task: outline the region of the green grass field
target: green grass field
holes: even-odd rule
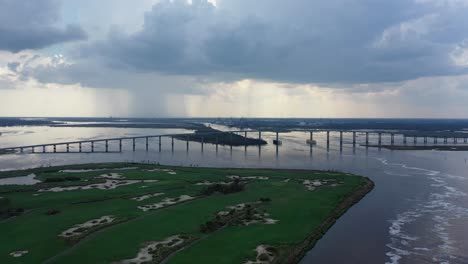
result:
[[[366,178],[354,175],[334,172],[230,169],[179,167],[168,167],[145,164],[113,163],[44,168],[22,171],[0,172],[0,183],[2,178],[24,176],[34,173],[41,182],[34,185],[0,185],[0,263],[171,263],[217,263],[295,263],[346,209],[363,197],[374,185]],[[211,183],[223,186],[241,185],[243,190],[225,194],[217,192],[205,194]],[[212,231],[202,231],[201,224],[218,224]],[[168,242],[172,236],[183,236],[181,244]],[[106,216],[112,217],[112,222],[100,223],[97,219]],[[261,245],[268,247],[268,252],[257,252],[256,248]],[[147,205],[153,205],[153,210],[141,210]],[[80,172],[62,171],[88,169]],[[228,207],[238,205],[238,210]]]

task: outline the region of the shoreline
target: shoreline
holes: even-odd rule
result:
[[[360,145],[364,147],[381,148],[392,150],[405,150],[403,151],[412,150],[425,150],[446,151],[468,151],[468,145],[425,145],[420,146],[402,145]]]
[[[366,182],[365,184],[345,198],[343,200],[330,214],[310,235],[299,244],[291,247],[293,249],[285,250],[292,253],[286,254],[272,263],[279,264],[297,264],[301,262],[308,252],[312,250],[318,241],[322,238],[341,216],[343,216],[352,206],[356,204],[363,199],[366,195],[372,191],[375,186],[374,182],[367,177],[363,177]]]

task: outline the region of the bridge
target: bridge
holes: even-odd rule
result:
[[[232,150],[233,144],[232,135],[241,133],[246,141],[245,146],[247,148],[247,139],[250,134],[255,133],[260,141],[262,138],[262,132],[270,132],[277,133],[274,142],[277,149],[281,142],[279,134],[293,132],[303,132],[310,134],[310,139],[306,142],[312,148],[314,140],[314,133],[326,133],[326,145],[328,150],[330,147],[331,133],[339,133],[339,140],[340,148],[342,148],[344,142],[343,138],[343,134],[347,133],[352,134],[352,144],[354,148],[358,144],[356,135],[365,135],[365,141],[360,144],[364,146],[370,146],[370,135],[377,135],[377,143],[371,146],[383,146],[383,138],[390,138],[390,144],[394,147],[396,137],[400,137],[403,141],[404,146],[410,143],[417,144],[421,138],[424,144],[428,144],[431,138],[434,145],[440,144],[438,143],[448,144],[449,140],[453,140],[453,145],[459,142],[467,143],[468,134],[456,133],[451,136],[440,136],[433,133],[419,133],[408,136],[403,132],[374,131],[332,130],[290,130],[286,131],[256,130],[234,130],[232,131],[225,131],[201,133],[170,134],[152,135],[129,137],[125,137],[85,140],[32,145],[18,146],[0,148],[0,151],[10,151],[22,153],[118,153],[123,151],[123,141],[130,141],[132,144],[132,150],[136,152],[137,146],[137,140],[144,140],[145,151],[149,150],[150,139],[158,139],[159,152],[162,148],[162,138],[170,138],[172,150],[174,150],[174,139],[178,139],[186,142],[186,149],[189,150],[189,142],[196,138],[201,145],[202,150],[205,143],[204,138],[210,136],[216,136],[215,144],[217,149],[219,145],[229,145]],[[219,142],[218,136],[230,134],[230,141],[226,142]],[[118,143],[118,151],[111,151],[109,147],[113,143]],[[100,143],[104,144],[106,149],[102,150],[96,149],[95,145]],[[65,151],[58,152],[57,147],[66,147]],[[77,146],[78,151],[71,151],[70,146]],[[88,145],[88,151],[84,151],[83,145]],[[53,149],[48,151],[48,147]],[[259,142],[258,147],[262,146]]]

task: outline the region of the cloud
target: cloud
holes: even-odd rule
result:
[[[60,2],[55,0],[41,0],[27,1],[5,0],[0,0],[0,50],[5,50],[13,52],[17,52],[28,49],[40,49],[55,44],[72,41],[86,39],[86,34],[80,26],[76,25],[59,25],[60,19],[59,13],[60,9]]]
[[[455,1],[445,5],[435,4],[431,1],[410,1],[400,0],[380,2],[365,0],[352,3],[340,0],[320,1],[298,0],[294,1],[266,0],[251,1],[243,0],[219,0],[215,6],[206,0],[194,0],[189,3],[184,0],[161,0],[146,15],[141,29],[130,34],[117,31],[110,32],[106,40],[87,45],[81,49],[81,57],[98,58],[109,67],[144,72],[157,72],[165,74],[206,76],[215,79],[262,79],[294,83],[362,83],[399,81],[437,75],[457,75],[467,73],[467,68],[453,60],[453,50],[468,39],[468,34],[466,30],[468,5]]]

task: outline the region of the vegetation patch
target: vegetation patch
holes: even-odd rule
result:
[[[0,218],[7,218],[0,222],[0,258],[2,263],[64,263],[71,264],[94,263],[152,263],[185,264],[201,263],[210,264],[252,263],[261,264],[296,264],[314,244],[347,209],[362,198],[374,185],[364,177],[332,171],[238,169],[160,166],[156,164],[108,163],[38,168],[20,171],[0,172],[0,179],[35,174],[42,182],[32,185],[0,185]],[[10,253],[28,250],[27,254],[16,258]],[[309,190],[306,185],[314,187],[314,191]]]
[[[245,182],[241,182],[239,179],[235,179],[234,181],[228,184],[222,183],[218,183],[211,185],[210,185],[201,191],[202,196],[203,195],[211,195],[215,193],[229,194],[243,191],[245,186]]]

